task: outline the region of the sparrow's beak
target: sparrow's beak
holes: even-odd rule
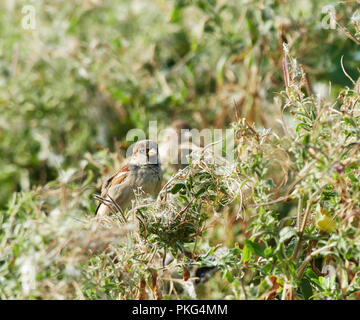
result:
[[[157,150],[154,148],[153,148],[148,151],[148,155],[149,157],[153,157],[157,155]]]

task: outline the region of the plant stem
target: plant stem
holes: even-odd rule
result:
[[[315,197],[319,192],[320,191],[317,191],[311,195],[308,201],[301,227],[299,231],[299,239],[297,245],[295,249],[291,260],[294,261],[296,260],[299,252],[302,245],[303,235],[306,224],[309,214],[311,210],[311,206]],[[300,225],[300,221],[298,221],[298,225]],[[300,218],[300,215],[298,215],[298,218]]]

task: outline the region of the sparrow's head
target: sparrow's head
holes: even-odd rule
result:
[[[160,136],[160,138],[161,142],[165,143],[169,143],[172,148],[173,146],[176,150],[178,145],[179,145],[183,142],[188,142],[192,140],[192,138],[191,127],[185,122],[181,120],[177,120],[172,122],[171,126],[161,131]]]
[[[134,145],[133,152],[131,157],[130,164],[138,165],[155,164],[160,164],[158,150],[158,146],[156,142],[151,140],[142,140],[140,141],[139,141]]]
[[[182,120],[176,120],[171,124],[171,128],[175,131],[178,138],[178,143],[184,142],[191,141],[192,136],[191,132],[191,128],[189,124]]]
[[[181,131],[182,129],[187,130],[191,130],[191,129],[190,125],[186,122],[182,120],[176,120],[172,122],[171,127],[175,129],[177,132],[181,133]]]

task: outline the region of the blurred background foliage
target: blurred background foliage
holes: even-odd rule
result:
[[[330,81],[335,95],[338,87],[351,84],[341,71],[340,58],[344,54],[344,64],[348,73],[354,77],[360,58],[359,47],[344,35],[341,29],[324,29],[330,23],[323,8],[329,1],[287,1],[283,0],[245,1],[144,1],[99,1],[93,0],[68,2],[67,1],[2,1],[0,13],[0,109],[0,184],[0,207],[4,208],[13,191],[25,190],[37,185],[42,185],[58,176],[60,168],[77,167],[86,152],[94,153],[102,148],[114,149],[114,139],[124,142],[127,131],[133,128],[147,129],[148,120],[158,120],[161,127],[169,124],[172,120],[181,118],[199,129],[207,127],[224,128],[234,120],[233,99],[241,100],[241,114],[251,122],[276,128],[274,121],[277,109],[273,99],[283,85],[281,61],[284,41],[297,54],[298,60],[309,75],[309,89],[326,96]],[[36,30],[22,29],[22,6],[32,4],[36,11]],[[346,5],[334,3],[337,19],[347,26],[356,8],[356,2]]]
[[[359,167],[356,161],[356,142],[358,138],[358,89],[349,78],[358,79],[360,55],[358,2],[344,2],[314,1],[260,0],[207,0],[131,0],[17,1],[5,0],[0,3],[0,223],[0,281],[6,281],[6,286],[0,286],[2,298],[86,298],[91,299],[140,298],[145,277],[155,297],[159,297],[156,271],[148,267],[159,248],[167,246],[158,229],[165,226],[150,204],[143,218],[149,228],[141,231],[147,247],[139,240],[141,235],[128,236],[132,229],[112,220],[99,232],[91,225],[96,201],[90,197],[100,186],[100,176],[108,173],[120,164],[131,141],[126,140],[127,131],[136,127],[147,132],[149,120],[157,120],[159,131],[178,119],[186,120],[193,128],[229,128],[233,123],[238,134],[236,166],[225,180],[215,167],[207,172],[194,165],[187,170],[195,176],[178,177],[165,211],[176,213],[195,198],[187,213],[196,222],[194,230],[199,231],[206,223],[210,230],[198,243],[180,243],[198,254],[196,262],[200,267],[209,255],[216,258],[203,264],[221,269],[210,282],[197,287],[197,298],[274,298],[273,291],[282,288],[282,298],[330,298],[359,297],[358,228],[350,219],[357,208]],[[335,289],[334,278],[330,281],[306,268],[306,254],[317,248],[332,248],[339,242],[336,264],[350,264],[342,269],[350,283],[343,291]],[[246,211],[227,183],[234,181],[242,186],[243,178],[252,184],[250,214],[238,215],[237,209]],[[295,217],[311,200],[311,193],[319,194],[309,228],[299,228],[301,219]],[[36,13],[36,30],[25,30],[22,26],[24,5],[33,5]],[[338,237],[333,226],[319,227],[314,221],[326,222],[328,211],[335,216],[342,211]],[[295,236],[300,231],[305,249],[297,248],[295,258],[288,258],[296,247]],[[284,201],[273,206],[255,207],[278,196],[285,196]],[[352,141],[342,154],[337,155],[343,136]],[[185,279],[189,271],[185,257],[178,258]],[[349,191],[350,207],[340,201],[343,190]],[[328,10],[335,12],[336,26],[331,28]],[[303,182],[295,180],[303,170],[311,172]],[[339,114],[349,106],[355,111],[347,117]],[[113,246],[117,262],[106,252],[108,246]],[[296,187],[291,199],[284,192],[285,188]],[[347,169],[343,163],[348,157],[353,161]],[[288,82],[284,81],[284,70],[291,73]],[[311,147],[320,153],[319,157],[307,151]],[[36,278],[39,287],[33,289],[32,276]],[[284,56],[288,58],[288,70],[283,66]],[[331,122],[321,116],[323,107]],[[348,76],[344,75],[340,61],[341,57]],[[290,132],[279,121],[283,116]],[[219,249],[221,243],[229,247],[228,251]],[[175,228],[182,226],[182,221],[174,221]],[[183,229],[175,229],[177,240]],[[186,290],[184,297],[196,297]],[[263,128],[272,128],[271,142],[269,132]],[[131,256],[140,251],[142,258]],[[208,190],[199,187],[207,182]],[[324,181],[330,184],[324,191]],[[289,170],[289,178],[282,175]]]

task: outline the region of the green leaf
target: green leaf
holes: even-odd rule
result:
[[[266,249],[265,247],[264,253],[265,257],[268,257],[272,254],[273,250],[271,247],[267,247]]]
[[[264,268],[263,267],[260,271],[265,275],[267,275],[272,271],[273,267],[273,264],[271,263],[269,263],[265,265]]]
[[[197,198],[201,196],[203,193],[204,195],[204,192],[208,189],[204,188],[202,188],[196,193],[195,197]]]
[[[170,193],[175,194],[181,190],[181,189],[185,188],[185,184],[181,183],[176,183],[178,184],[175,184],[173,188],[170,191]]]
[[[302,278],[300,286],[303,296],[305,300],[309,300],[310,298],[313,294],[312,287],[309,280],[305,278]]]
[[[350,117],[344,117],[344,119],[345,123],[346,123],[354,127],[355,128],[357,128],[358,127],[354,119]]]
[[[298,124],[295,130],[297,131],[295,132],[299,132],[301,128],[306,129],[304,130],[310,131],[310,127],[306,124],[301,122],[301,123]]]
[[[245,239],[247,240],[244,240],[244,248],[246,248],[250,251],[250,255],[253,254],[257,255],[255,256],[260,256],[264,257],[264,251],[262,247],[258,244],[249,240]]]
[[[304,144],[308,144],[310,141],[310,134],[307,134],[303,136],[303,140],[302,138]]]
[[[294,229],[292,227],[288,226],[280,230],[279,236],[280,234],[280,240],[279,238],[280,243],[284,242],[288,240],[294,236],[296,235],[296,233]]]
[[[231,282],[229,283],[233,282],[234,279],[230,271],[227,269],[224,275],[224,276],[228,282]]]
[[[348,178],[353,182],[356,182],[354,183],[358,182],[358,180],[353,173],[349,173],[351,174],[348,174]]]
[[[174,8],[171,14],[170,22],[171,21],[173,23],[180,23],[182,19],[181,18],[181,12],[180,8],[176,7],[177,8]]]
[[[251,247],[245,246],[244,246],[243,250],[243,254],[242,259],[243,257],[243,262],[245,262],[245,263],[249,261],[251,257],[252,252],[250,248]]]

